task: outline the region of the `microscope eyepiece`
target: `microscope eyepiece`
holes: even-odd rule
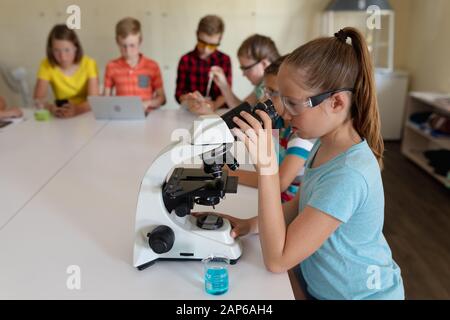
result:
[[[280,117],[276,111],[272,101],[269,99],[265,101],[257,103],[256,105],[252,106],[247,102],[245,102],[229,111],[222,116],[222,118],[231,130],[237,126],[233,120],[234,117],[238,117],[245,121],[240,115],[241,111],[245,111],[255,117],[259,122],[263,123],[261,119],[256,113],[257,110],[261,110],[268,114],[272,121],[272,128],[275,128],[275,125],[279,117]]]

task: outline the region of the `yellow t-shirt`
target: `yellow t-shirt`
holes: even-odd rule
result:
[[[55,98],[61,100],[66,99],[75,104],[80,104],[87,100],[88,90],[88,80],[94,78],[98,78],[98,69],[95,60],[87,56],[83,56],[80,62],[79,67],[73,75],[69,76],[65,75],[57,65],[53,66],[49,63],[48,59],[44,59],[41,63],[38,73],[38,78],[49,82],[53,90]]]

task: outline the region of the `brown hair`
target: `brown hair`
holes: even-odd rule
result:
[[[271,38],[257,34],[256,34],[247,38],[241,45],[238,50],[237,56],[241,57],[245,57],[253,59],[256,61],[261,61],[264,59],[268,59],[271,63],[277,60],[280,56],[280,55],[273,40]]]
[[[130,17],[126,17],[118,22],[116,25],[116,41],[118,37],[123,38],[125,38],[131,34],[131,35],[135,35],[139,34],[140,35],[140,39],[142,39],[141,25],[139,21],[137,19]]]
[[[380,119],[376,95],[373,67],[367,44],[361,33],[354,28],[347,27],[336,33],[335,37],[321,38],[312,41],[300,47],[288,56],[285,63],[300,69],[304,84],[308,87],[323,91],[329,91],[344,88],[354,88],[353,101],[351,108],[351,114],[353,125],[359,135],[365,139],[378,161],[381,169],[383,165],[384,143],[380,131]],[[347,38],[351,38],[351,45],[346,42]]]
[[[264,76],[271,75],[272,75],[276,76],[278,73],[282,63],[283,63],[287,56],[286,55],[279,58],[266,67],[264,71]]]
[[[83,56],[83,50],[80,42],[75,31],[70,29],[64,24],[58,24],[53,27],[49,34],[47,42],[46,52],[48,60],[52,66],[59,65],[55,58],[53,52],[52,48],[52,44],[54,40],[63,40],[70,41],[76,48],[76,53],[74,61],[75,64],[78,64],[81,60]]]
[[[197,33],[201,33],[199,32],[205,33],[210,36],[218,34],[223,34],[224,32],[224,23],[222,19],[219,16],[215,15],[207,15],[201,19],[198,25]]]

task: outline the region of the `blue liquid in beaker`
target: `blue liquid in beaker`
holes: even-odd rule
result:
[[[205,275],[205,289],[207,293],[214,295],[220,295],[226,293],[228,290],[229,279],[228,278],[228,272],[227,268],[219,268],[211,267],[206,270]]]

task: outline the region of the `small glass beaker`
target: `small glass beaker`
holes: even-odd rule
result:
[[[228,267],[231,261],[227,257],[219,255],[212,255],[202,260],[204,268],[204,273],[205,289],[207,293],[214,295],[219,295],[223,294],[227,292],[229,287],[229,282]]]
[[[33,106],[35,111],[34,112],[35,119],[38,121],[48,121],[50,118],[50,114],[49,110],[46,109],[44,103],[41,101],[37,99],[35,101],[34,99]]]

